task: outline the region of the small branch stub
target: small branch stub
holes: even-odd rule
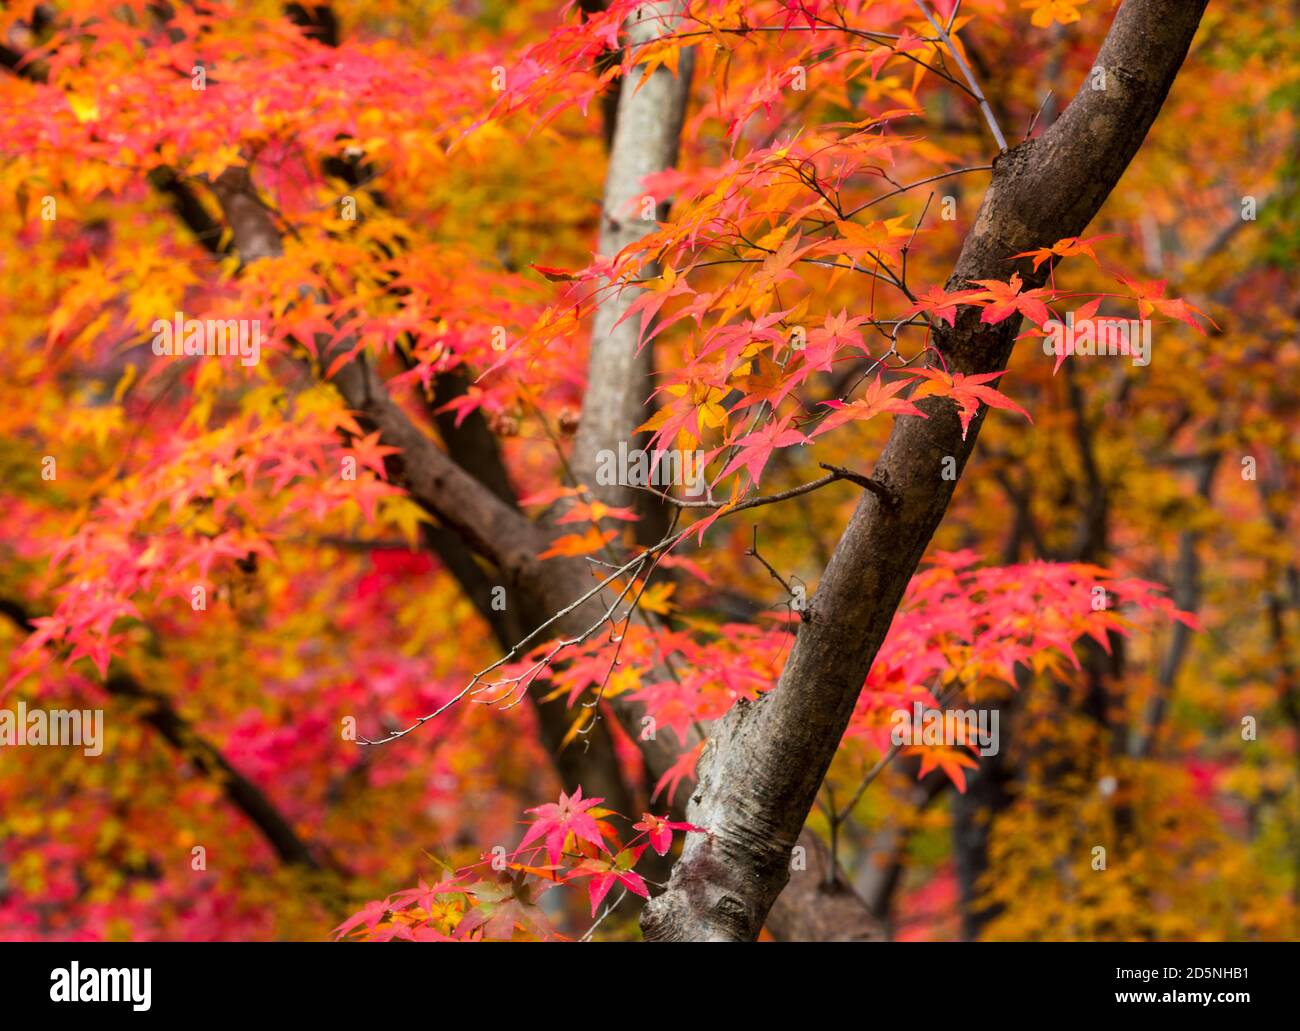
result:
[[[878,481],[848,469],[819,462],[820,467],[842,479],[855,483],[874,494],[887,506],[892,509],[898,507],[902,502],[896,492]]]

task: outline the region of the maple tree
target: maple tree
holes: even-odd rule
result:
[[[0,548],[4,707],[105,712],[103,749],[0,746],[0,936],[15,938],[709,939],[804,938],[1275,938],[1300,930],[1300,706],[1296,537],[1295,148],[1295,24],[1263,2],[1222,10],[1201,0],[608,0],[430,5],[29,1],[0,7],[0,222],[14,244],[0,259],[0,484],[11,529]],[[993,741],[899,738],[900,714],[941,713],[991,719]]]

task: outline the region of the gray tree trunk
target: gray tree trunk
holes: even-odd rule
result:
[[[609,258],[652,231],[667,214],[668,200],[647,195],[642,184],[646,176],[669,169],[676,163],[693,68],[693,51],[682,50],[677,76],[660,66],[646,80],[643,67],[634,66],[621,86],[602,206],[598,247],[600,255]],[[594,317],[583,411],[570,462],[576,476],[607,504],[647,509],[654,496],[619,484],[598,485],[595,478],[597,455],[602,449],[616,450],[620,441],[626,441],[630,450],[637,446],[634,431],[649,415],[647,400],[654,386],[653,346],[648,343],[638,351],[642,322],[635,316],[616,325],[643,290],[627,286],[621,292],[604,294]],[[644,4],[625,26],[630,48],[672,31],[682,5],[680,1]],[[646,267],[643,278],[659,274],[654,267]]]

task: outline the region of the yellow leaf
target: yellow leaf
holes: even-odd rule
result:
[[[97,102],[93,98],[72,93],[67,93],[66,97],[72,112],[79,122],[83,123],[99,119],[100,111]]]
[[[421,522],[431,522],[430,518],[424,510],[407,496],[388,496],[381,503],[382,518],[395,526],[414,551],[419,545],[419,528]]]
[[[578,715],[566,732],[560,743],[561,750],[569,744],[574,739],[587,723],[592,715],[583,709]]]
[[[646,589],[640,596],[639,607],[644,610],[666,616],[675,608],[668,600],[675,590],[677,584],[665,581],[654,585]]]

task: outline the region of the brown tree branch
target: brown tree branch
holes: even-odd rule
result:
[[[571,637],[581,636],[602,617],[603,605],[597,596],[575,607],[572,603],[590,591],[594,583],[585,561],[575,558],[538,559],[551,543],[551,531],[537,525],[459,464],[414,423],[403,408],[392,398],[368,356],[363,354],[339,369],[332,381],[347,403],[371,429],[379,430],[381,442],[402,452],[391,464],[394,482],[403,484],[412,498],[471,549],[498,569],[509,600],[515,598],[530,630],[542,624],[546,613],[564,613],[554,624],[552,632]],[[229,169],[213,184],[243,264],[279,256],[284,247],[269,211],[257,200],[246,169]],[[622,697],[611,699],[610,704],[641,749],[648,771],[657,779],[677,757],[677,750],[665,740],[642,740],[638,712]],[[589,778],[611,792],[610,799],[626,802],[626,793],[615,791],[608,762],[602,760],[600,775]],[[553,736],[563,714],[546,713],[543,729]],[[585,754],[579,741],[564,762],[578,762]],[[352,345],[346,341],[337,346],[344,351]]]
[[[313,870],[328,868],[340,873],[345,873],[342,867],[325,852],[321,861],[317,854],[297,833],[289,821],[256,785],[237,771],[217,748],[200,736],[190,723],[177,713],[168,697],[144,686],[129,674],[114,670],[102,686],[111,695],[145,704],[143,720],[158,731],[169,744],[188,759],[204,775],[217,779],[230,803],[247,817],[262,835],[283,863]],[[10,599],[0,599],[0,612],[26,633],[32,633],[36,628],[23,605]]]
[[[789,883],[773,905],[766,923],[767,930],[779,941],[880,941],[885,939],[884,928],[863,899],[834,864],[830,851],[816,833],[806,827],[797,843],[805,849],[806,866],[792,874]]]
[[[1129,754],[1143,759],[1150,756],[1180,670],[1191,644],[1194,631],[1182,622],[1174,622],[1170,646],[1162,657],[1157,673],[1155,692],[1149,700],[1140,726],[1134,730],[1129,741]],[[1172,585],[1172,601],[1181,610],[1194,613],[1199,609],[1202,591],[1200,558],[1197,551],[1201,535],[1197,529],[1184,529],[1179,535],[1177,560]],[[1215,472],[1222,457],[1218,451],[1197,457],[1195,494],[1203,502],[1209,504]]]

